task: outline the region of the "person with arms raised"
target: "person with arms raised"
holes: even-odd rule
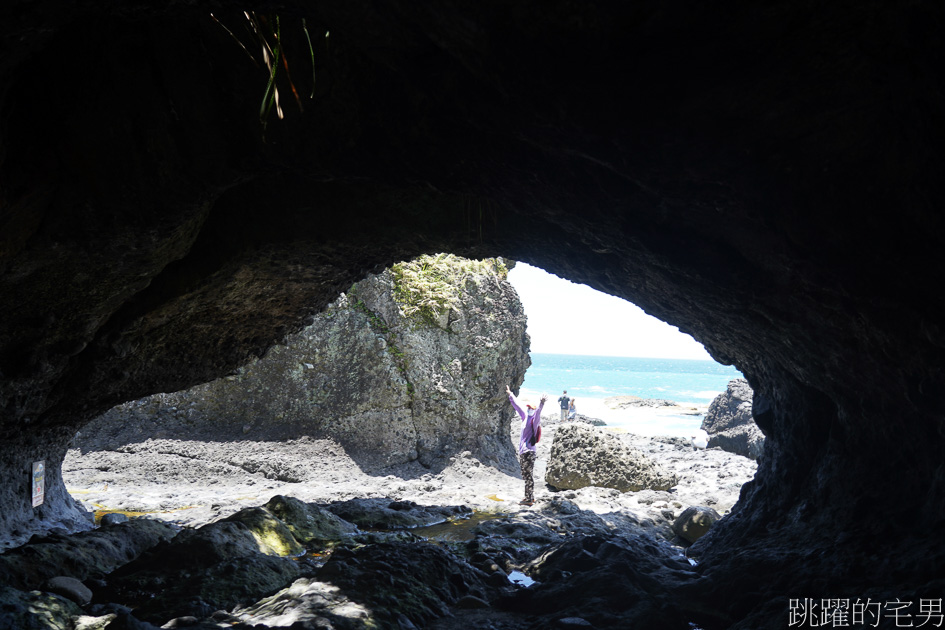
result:
[[[541,411],[547,398],[547,394],[542,394],[537,408],[527,402],[524,410],[516,399],[508,385],[506,388],[510,403],[523,422],[518,449],[518,453],[525,487],[525,497],[519,504],[529,506],[534,505],[534,484],[533,473],[535,460],[537,456],[537,443],[540,438]]]

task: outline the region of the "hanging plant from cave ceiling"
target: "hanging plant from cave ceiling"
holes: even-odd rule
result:
[[[281,121],[284,117],[280,96],[279,83],[280,75],[284,75],[285,80],[300,111],[304,111],[302,100],[291,74],[289,62],[284,45],[281,19],[279,15],[272,17],[250,11],[243,11],[245,21],[243,25],[249,33],[252,43],[250,47],[245,46],[239,37],[211,13],[212,19],[232,37],[257,66],[266,68],[267,81],[259,111],[259,118],[264,130],[273,110]],[[308,98],[313,98],[315,86],[315,64],[314,49],[305,18],[301,18],[301,27],[307,45],[312,74],[312,85]],[[262,64],[251,51],[251,48],[261,50]],[[326,31],[325,35],[326,39],[330,34]]]

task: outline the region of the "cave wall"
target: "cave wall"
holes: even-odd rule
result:
[[[261,15],[280,15],[284,46],[303,107],[280,74],[285,119],[258,120],[268,72],[239,47],[220,22],[253,48],[241,14],[222,3],[214,16],[187,4],[136,2],[95,10],[53,1],[0,8],[0,434],[5,454],[2,495],[7,529],[32,523],[18,489],[27,442],[41,436],[53,463],[73,430],[116,403],[159,391],[174,391],[227,373],[310,321],[310,316],[367,273],[423,252],[448,251],[475,258],[498,255],[525,261],[631,301],[703,342],[715,359],[738,366],[756,393],[756,419],[768,438],[756,481],[746,488],[737,512],[697,546],[719,584],[773,561],[789,566],[811,593],[835,582],[860,591],[893,575],[910,589],[933,578],[932,533],[945,522],[945,392],[943,316],[943,103],[943,6],[935,2],[728,3],[724,8],[697,3],[525,2],[428,5],[404,2],[247,3]],[[765,551],[788,540],[826,554],[812,569]],[[68,499],[57,489],[47,510],[69,512]],[[757,595],[731,611],[744,617],[764,597]],[[311,67],[302,16],[313,42]],[[730,551],[755,540],[741,557]]]

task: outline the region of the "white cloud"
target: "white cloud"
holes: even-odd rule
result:
[[[535,267],[519,262],[509,274],[509,280],[519,294],[527,316],[532,352],[566,354],[712,360],[701,344],[675,327],[646,314],[643,310],[629,302],[560,278]]]

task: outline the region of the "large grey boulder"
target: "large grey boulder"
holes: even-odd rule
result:
[[[614,488],[623,492],[647,489],[668,490],[677,483],[677,478],[649,459],[641,452],[614,435],[605,430],[581,423],[569,423],[558,427],[555,433],[546,470],[545,482],[556,489],[578,489],[589,486]]]
[[[366,470],[418,460],[425,465],[467,449],[485,463],[516,469],[515,455],[507,435],[511,412],[504,391],[506,385],[519,386],[530,363],[525,313],[500,258],[476,261],[440,254],[397,264],[354,285],[300,332],[227,377],[179,393],[157,395],[118,406],[84,429],[75,446],[94,450],[154,437],[214,440],[284,440],[305,436],[334,439]]]
[[[757,426],[752,415],[753,392],[746,379],[734,379],[728,383],[726,391],[715,398],[710,405],[701,426],[708,434],[707,448],[718,446],[723,450],[758,460],[763,451],[765,436]]]

